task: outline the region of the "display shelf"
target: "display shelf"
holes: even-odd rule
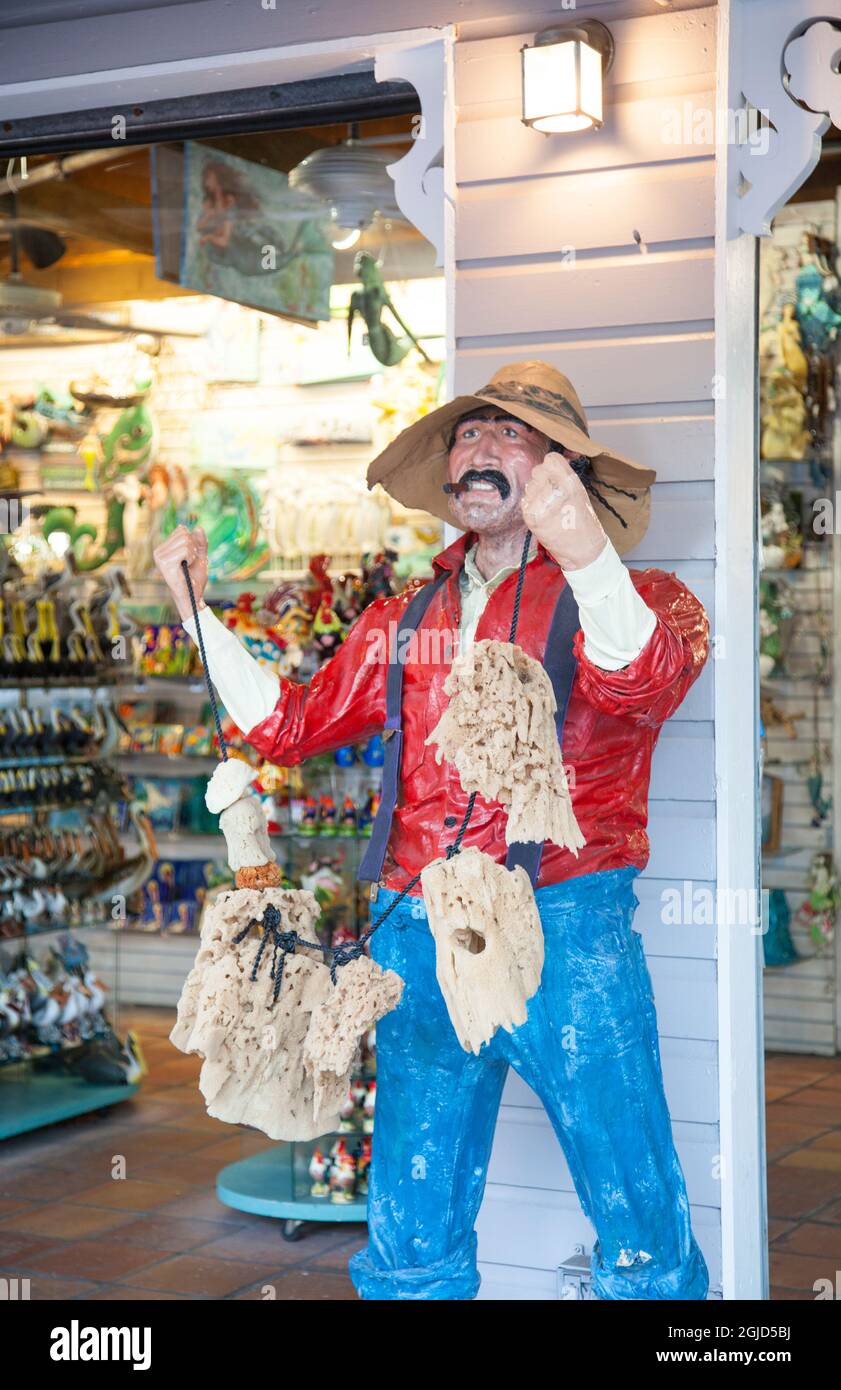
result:
[[[224,858],[226,853],[225,841],[217,834],[205,834],[184,831],[154,835],[159,858],[175,859],[214,856]],[[326,843],[336,845],[356,843],[369,840],[370,836],[358,832],[353,835],[313,835],[294,830],[271,833],[270,842],[281,841],[305,844],[309,842],[322,846]],[[125,848],[136,848],[137,840],[126,832],[121,832],[119,838]]]
[[[6,758],[0,758],[0,769],[13,769],[40,766],[60,766],[81,764],[90,765],[108,761],[100,756],[100,750],[91,753],[72,755],[56,754],[30,757]]]
[[[33,927],[27,927],[13,933],[4,933],[0,930],[0,949],[3,942],[19,940],[42,935],[54,934],[62,932],[74,932],[82,930],[108,927],[110,919],[100,919],[102,920],[76,923],[40,924]]]
[[[207,691],[203,676],[200,673],[196,675],[163,677],[150,675],[134,678],[123,683],[120,693],[125,699],[153,699],[169,697],[181,698],[191,696],[207,699]]]
[[[0,805],[0,817],[14,815],[30,815],[41,813],[76,810],[81,807],[97,806],[104,800],[108,805],[124,799],[124,794],[117,790],[108,793],[100,790],[94,797],[79,798],[69,802],[57,803],[35,803],[13,804],[8,806]]]
[[[217,1176],[216,1189],[219,1200],[232,1208],[285,1221],[284,1236],[293,1240],[299,1232],[301,1223],[309,1221],[346,1223],[367,1221],[367,1196],[353,1198],[352,1202],[332,1203],[329,1198],[296,1198],[294,1194],[294,1144],[281,1143],[274,1148],[226,1166]]]
[[[112,1106],[133,1096],[139,1089],[138,1082],[119,1085],[97,1085],[78,1078],[33,1074],[30,1063],[24,1060],[2,1069],[0,1077],[0,1140],[88,1112]],[[61,1175],[56,1173],[57,1191],[61,1185]]]
[[[160,753],[120,753],[115,755],[113,761],[120,771],[131,775],[155,777],[166,776],[186,777],[203,774],[208,777],[219,761],[215,755],[200,755],[192,756],[180,754],[171,755]]]
[[[40,676],[0,677],[0,690],[41,689],[49,691],[60,690],[66,693],[74,689],[85,690],[95,690],[102,686],[117,686],[124,678],[110,671],[86,676]]]
[[[215,603],[234,602],[242,592],[257,586],[269,588],[275,584],[274,573],[263,571],[254,575],[237,579],[211,580],[203,596],[207,605],[212,607]],[[130,580],[130,593],[124,601],[127,607],[157,604],[165,606],[175,614],[175,609],[170,591],[163,578],[148,577],[148,578]]]
[[[78,872],[101,841],[83,822],[92,812],[101,814],[126,798],[128,783],[113,766],[114,739],[98,737],[82,752],[77,741],[68,752],[34,752],[31,742],[17,753],[8,747],[0,761],[5,781],[26,783],[0,800],[0,828],[9,838],[6,854],[12,854],[21,834],[36,859],[43,854],[42,828],[58,820],[79,858],[73,878],[61,883],[34,880],[21,885],[23,895],[39,888],[70,895],[67,917],[27,919],[20,911],[4,918],[0,949],[13,976],[26,969],[26,958],[32,955],[56,983],[84,977],[91,957],[83,957],[88,934],[102,937],[108,920],[93,883]],[[70,1073],[60,1063],[107,1033],[100,1031],[87,1040],[4,1060],[0,1082],[0,1138],[24,1132],[124,1100],[139,1090],[139,1083],[98,1085]],[[84,673],[9,676],[0,682],[4,709],[15,703],[46,710],[57,702],[114,700],[114,691],[125,675],[110,668],[98,670],[93,662],[85,664]],[[101,1013],[109,1035],[119,1008],[119,945],[109,933],[111,986]],[[44,966],[35,939],[43,938],[56,949],[56,938],[68,932],[79,949],[79,960],[73,951],[57,971]],[[61,840],[62,848],[46,851],[51,859],[44,873],[53,878],[63,863],[69,869],[67,841]],[[20,1039],[31,1042],[34,1025],[22,1018]],[[79,920],[70,920],[80,903],[71,898],[75,890],[86,895]],[[70,784],[52,785],[49,778],[60,781],[53,769],[65,769]],[[14,906],[14,898],[3,892],[3,907]],[[103,976],[92,966],[95,979]]]

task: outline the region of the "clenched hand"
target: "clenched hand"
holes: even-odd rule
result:
[[[575,570],[583,568],[601,555],[607,542],[607,536],[593,508],[584,486],[564,456],[551,450],[534,469],[525,488],[521,505],[524,519],[531,532],[563,569]]]
[[[199,527],[189,531],[184,525],[179,525],[168,538],[154,549],[153,554],[156,566],[168,586],[181,620],[192,616],[192,607],[181,561],[186,560],[199,611],[206,606],[202,597],[208,581],[208,551],[207,538],[203,529]]]

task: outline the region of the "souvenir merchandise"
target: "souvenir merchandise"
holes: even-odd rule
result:
[[[22,573],[15,559],[16,544],[13,540],[8,550],[0,546],[4,567],[0,575],[0,682],[11,683],[21,680],[114,679],[119,670],[114,657],[122,657],[136,628],[121,605],[126,586],[121,572],[116,569],[101,577],[82,575],[74,571],[67,559],[59,570]]]
[[[85,465],[85,486],[101,493],[106,507],[105,525],[101,535],[91,522],[78,522],[76,505],[59,506],[48,509],[42,520],[41,531],[46,543],[57,531],[67,536],[76,567],[82,571],[97,570],[125,548],[127,541],[124,519],[133,484],[139,493],[142,479],[152,461],[155,436],[153,419],[145,401],[151,382],[140,385],[132,399],[115,399],[112,404],[122,407],[110,428],[92,427],[79,444],[79,455]],[[89,402],[97,400],[95,394],[79,395]]]
[[[821,201],[793,204],[782,211],[760,255],[760,314],[761,460],[759,474],[761,562],[760,587],[760,702],[765,733],[762,790],[762,892],[765,966],[764,1031],[766,1051],[819,1051],[826,1022],[826,997],[835,991],[835,925],[840,897],[836,881],[834,766],[838,758],[834,647],[838,585],[835,474],[840,311],[838,292],[835,202]]]
[[[88,954],[83,943],[66,932],[58,937],[43,959],[27,950],[10,959],[0,954],[0,1064],[33,1059],[45,1070],[52,1058],[61,1063],[63,1069],[95,1084],[102,1082],[104,1070],[111,1085],[135,1082],[146,1069],[137,1035],[130,1032],[125,1042],[120,1042],[106,1017],[107,988],[90,968]]]
[[[814,855],[810,867],[810,892],[798,910],[799,919],[808,927],[812,941],[819,952],[825,952],[832,946],[838,909],[841,904],[841,893],[831,854],[827,852],[819,852]]]
[[[143,629],[141,638],[142,646],[139,662],[139,671],[145,675],[163,677],[183,676],[194,673],[196,666],[193,651],[182,630],[176,624],[147,624]]]
[[[260,500],[256,490],[248,478],[240,472],[222,476],[206,472],[189,478],[189,491],[180,506],[172,498],[164,513],[160,530],[163,539],[188,518],[201,525],[207,536],[210,573],[212,580],[245,579],[258,574],[266,565],[270,549],[260,533]]]
[[[440,521],[366,485],[371,444],[437,403],[444,381],[439,285],[399,286],[385,282],[373,254],[359,257],[356,291],[323,283],[316,327],[232,307],[201,294],[157,292],[138,229],[127,247],[97,238],[98,181],[113,171],[86,157],[85,216],[93,220],[82,260],[72,226],[55,235],[15,216],[10,247],[21,294],[55,305],[56,315],[12,315],[0,409],[0,486],[9,505],[0,553],[0,714],[0,1137],[103,1109],[131,1096],[148,1070],[137,1032],[117,1033],[111,1011],[173,1006],[172,1044],[199,1059],[199,1089],[209,1115],[283,1142],[295,1192],[320,1191],[321,1220],[364,1222],[372,1143],[375,1022],[398,1006],[404,982],[369,955],[370,899],[358,872],[379,807],[386,746],[376,725],[291,768],[281,767],[249,747],[247,712],[221,703],[205,680],[205,663],[155,565],[155,552],[184,527],[207,539],[208,611],[270,683],[292,677],[308,687],[341,650],[355,621],[428,570],[442,534]],[[189,253],[242,281],[252,243],[233,222],[220,240],[217,211],[200,208]],[[182,202],[163,187],[158,152],[153,150],[152,199],[161,273],[179,274],[171,246]],[[51,261],[33,268],[60,277],[60,291],[27,279],[35,236],[54,242]],[[211,181],[179,180],[192,199],[227,198],[198,144],[192,152]],[[130,203],[147,176],[148,148],[137,171],[118,163],[119,203]],[[306,281],[295,250],[303,225],[293,217],[280,279]],[[286,182],[286,176],[224,154],[231,168]],[[185,152],[168,152],[173,179]]]
[[[354,318],[358,315],[366,324],[368,346],[379,362],[386,366],[393,366],[405,358],[408,352],[414,347],[429,368],[433,365],[425,351],[399,314],[388,292],[375,258],[367,252],[361,250],[354,259],[354,272],[361,282],[362,288],[351,293],[348,315],[348,340],[350,341]],[[387,309],[408,337],[399,341],[391,327],[383,321],[383,314]]]
[[[789,586],[781,581],[762,579],[760,583],[760,598],[759,621],[760,646],[759,667],[761,679],[765,679],[780,672],[784,669],[788,647],[792,636],[795,611],[793,605],[793,593]]]
[[[779,570],[796,568],[802,563],[803,553],[802,500],[785,485],[784,480],[778,472],[775,478],[769,478],[762,495],[761,537],[763,570]]]
[[[209,898],[222,888],[232,885],[233,877],[227,865],[222,861],[182,860],[169,861],[161,860],[154,865],[151,875],[127,903],[127,919],[110,924],[117,929],[129,929],[173,935],[197,932],[202,913]]]
[[[767,901],[767,918],[763,924],[763,944],[765,965],[770,968],[788,965],[799,958],[790,933],[791,914],[785,891],[779,888],[770,889]]]

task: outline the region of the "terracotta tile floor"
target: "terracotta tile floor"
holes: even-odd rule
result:
[[[836,1280],[836,1271],[841,1270],[841,1059],[776,1053],[766,1055],[766,1119],[771,1300],[815,1299],[814,1282],[819,1279]]]
[[[0,1275],[29,1279],[32,1300],[89,1300],[264,1299],[269,1286],[283,1300],[356,1300],[347,1272],[348,1256],[365,1242],[365,1226],[329,1223],[310,1226],[301,1241],[284,1242],[278,1221],[233,1210],[216,1200],[215,1179],[222,1166],[272,1144],[254,1131],[233,1128],[207,1116],[197,1085],[199,1059],[178,1054],[167,1039],[175,1011],[142,1008],[121,1010],[119,1029],[137,1028],[150,1069],[139,1093],[126,1103],[9,1140],[0,1145]],[[113,1180],[124,1163],[125,1181]]]
[[[221,1167],[271,1144],[254,1131],[236,1130],[207,1116],[197,1086],[198,1060],[175,1054],[167,1035],[174,1019],[171,1010],[123,1009],[119,1027],[139,1029],[150,1070],[137,1097],[125,1104],[8,1141],[0,1146],[0,1274],[29,1279],[31,1298],[84,1300],[263,1299],[268,1285],[281,1300],[345,1300],[357,1297],[347,1275],[347,1259],[364,1241],[364,1227],[324,1223],[295,1243],[284,1242],[275,1220],[235,1211],[216,1200],[215,1177]],[[814,1299],[814,1280],[832,1277],[841,1266],[841,1060],[772,1053],[766,1058],[769,1225],[772,1300]],[[126,1181],[113,1181],[119,1163],[125,1162]]]

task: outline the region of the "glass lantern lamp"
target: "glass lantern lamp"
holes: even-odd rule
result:
[[[523,123],[545,133],[565,133],[589,129],[600,129],[603,124],[603,83],[613,61],[614,43],[610,31],[600,21],[584,21],[578,24],[548,28],[535,35],[534,45],[524,45],[521,50],[522,60]]]

